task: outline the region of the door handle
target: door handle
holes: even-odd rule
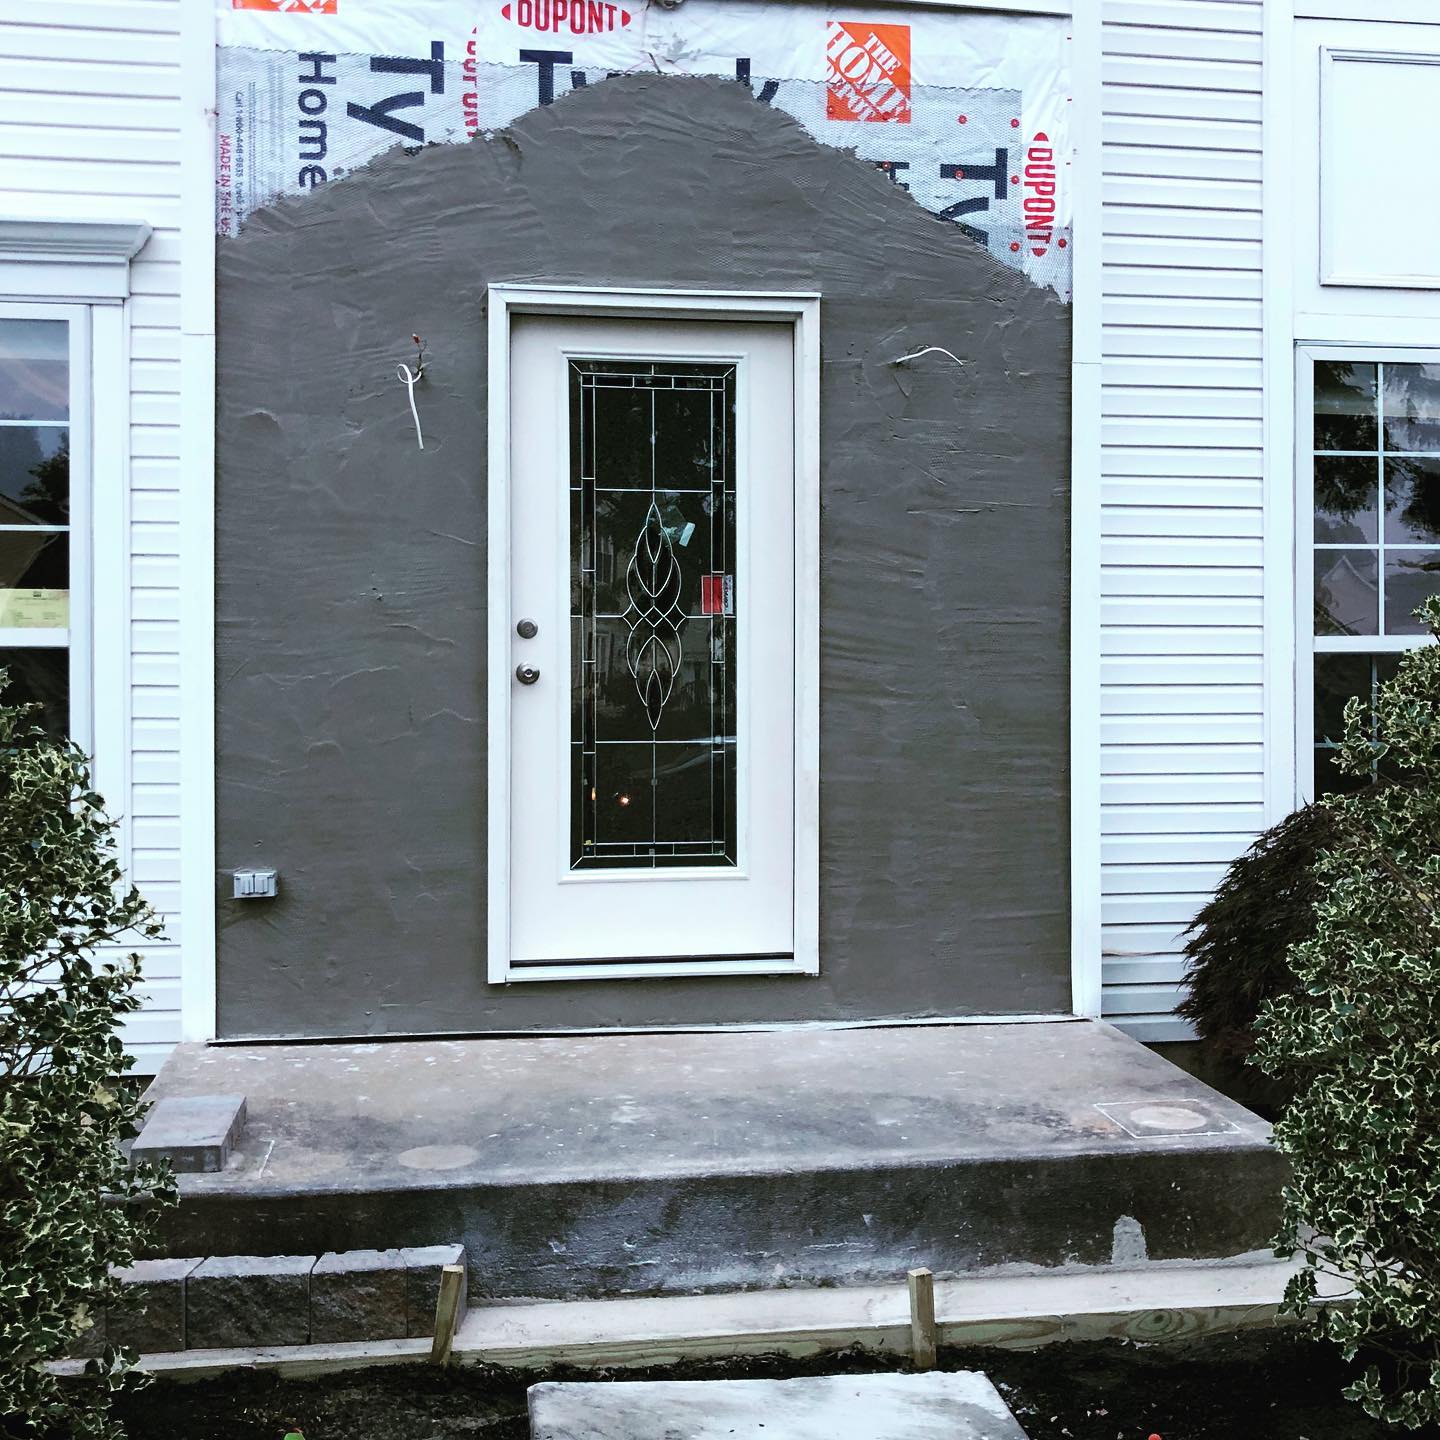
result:
[[[537,668],[523,664],[516,667],[515,677],[521,684],[529,686],[535,684],[540,677],[540,672]]]

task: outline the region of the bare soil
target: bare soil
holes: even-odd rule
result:
[[[942,1369],[983,1369],[999,1387],[1032,1440],[1298,1440],[1396,1440],[1422,1432],[1398,1432],[1370,1420],[1340,1396],[1349,1374],[1334,1350],[1298,1330],[1278,1330],[1148,1346],[1117,1342],[1060,1345],[1029,1353],[990,1350],[942,1352]],[[316,1440],[526,1440],[525,1379],[476,1367],[443,1371],[407,1365],[294,1382],[251,1373],[186,1385],[162,1381],[122,1398],[118,1410],[132,1440],[279,1440],[292,1429]],[[867,1354],[849,1353],[805,1362],[775,1358],[695,1364],[654,1373],[655,1378],[710,1379],[871,1372],[905,1367]],[[648,1379],[649,1371],[549,1375],[545,1378]],[[1440,1440],[1433,1430],[1423,1440]]]

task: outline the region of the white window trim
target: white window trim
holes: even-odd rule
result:
[[[69,736],[88,754],[95,754],[92,664],[94,651],[91,565],[96,548],[92,537],[92,460],[90,311],[85,305],[18,303],[0,301],[0,320],[31,319],[66,323],[68,348],[68,382],[69,496],[69,559],[68,626],[59,628],[0,627],[0,648],[67,648],[69,652],[68,698],[69,704]],[[99,790],[101,777],[97,760],[92,781]],[[107,797],[113,814],[116,800]]]
[[[92,781],[120,822],[117,838],[118,858],[127,871],[131,863],[129,649],[129,419],[128,336],[123,303],[129,292],[129,262],[152,232],[144,223],[0,219],[0,316],[64,319],[69,323],[71,428],[70,621],[65,638],[70,650],[70,734],[92,758]]]
[[[688,319],[790,321],[795,331],[795,803],[794,958],[784,973],[819,973],[819,297],[815,294],[606,289],[586,287],[536,287],[501,284],[488,289],[488,656],[509,654],[511,617],[510,532],[510,342],[513,317],[522,314]],[[711,977],[777,972],[772,961],[714,959],[664,965],[560,965],[514,969],[510,961],[510,687],[491,683],[488,688],[487,976],[492,985],[534,980]]]
[[[1315,636],[1313,627],[1314,559],[1313,367],[1316,360],[1338,359],[1382,363],[1440,363],[1440,348],[1365,344],[1308,344],[1297,345],[1294,384],[1295,406],[1295,551],[1294,555],[1296,663],[1295,743],[1298,805],[1314,799],[1314,657],[1316,652],[1372,654],[1403,653],[1431,642],[1423,635]]]
[[[23,299],[86,302],[122,301],[129,296],[129,261],[147,242],[152,228],[142,221],[89,221],[22,219],[0,216],[0,295]]]

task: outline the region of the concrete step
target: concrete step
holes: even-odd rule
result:
[[[1263,1122],[1105,1024],[1078,1022],[614,1035],[367,1044],[180,1047],[155,1083],[154,1096],[233,1093],[247,1096],[249,1124],[223,1172],[180,1176],[182,1204],[166,1218],[159,1254],[297,1254],[462,1242],[469,1256],[471,1297],[577,1298],[891,1282],[919,1264],[945,1275],[1009,1266],[1062,1267],[1228,1257],[1267,1246],[1276,1224],[1282,1165]]]
[[[532,1440],[736,1440],[767,1440],[767,1436],[793,1440],[1026,1440],[1026,1435],[992,1383],[981,1373],[963,1371],[946,1373],[853,1375],[774,1380],[744,1380],[546,1383],[530,1387],[528,1403]]]

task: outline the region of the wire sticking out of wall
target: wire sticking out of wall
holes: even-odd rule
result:
[[[945,356],[958,366],[963,367],[966,362],[956,356],[950,350],[934,345],[924,347],[908,354],[893,359],[889,363],[894,366],[904,365],[930,354],[937,354]]]
[[[408,401],[415,427],[419,449],[424,450],[423,434],[414,395],[415,384],[424,377],[426,367],[424,342],[418,334],[412,334],[412,340],[417,348],[415,370],[402,362],[396,365],[397,378],[407,386]]]

